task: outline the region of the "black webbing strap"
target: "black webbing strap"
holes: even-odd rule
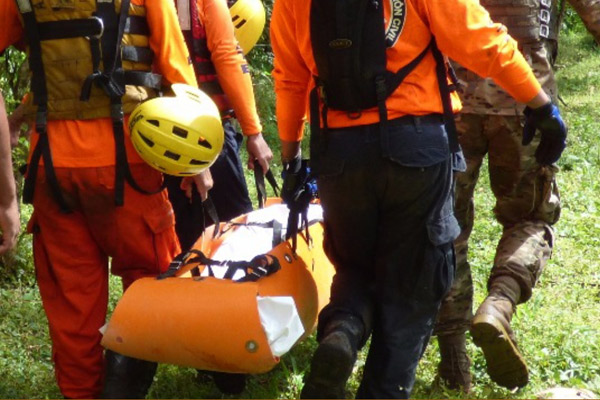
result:
[[[124,119],[121,99],[125,92],[125,77],[129,75],[121,69],[121,55],[122,39],[128,19],[130,0],[122,0],[120,12],[116,14],[113,2],[97,1],[97,15],[105,22],[105,32],[101,39],[102,53],[102,58],[104,69],[102,73],[95,72],[89,78],[101,87],[110,98],[111,104],[111,115],[115,144],[115,205],[120,206],[124,204],[125,181],[136,191],[146,194],[154,194],[163,190],[167,186],[165,181],[156,191],[149,191],[140,187],[132,176],[127,159],[123,121]],[[135,75],[129,73],[130,77]]]
[[[308,229],[309,225],[308,220],[308,207],[307,207],[303,209],[294,210],[290,209],[290,211],[288,215],[288,219],[286,233],[286,240],[292,239],[292,250],[295,254],[297,247],[297,237],[303,226],[305,229],[305,233],[308,240],[310,240],[310,235]],[[301,227],[299,229],[298,224],[301,223]]]
[[[315,86],[311,91],[309,97],[310,119],[310,141],[309,145],[310,157],[310,166],[312,174],[316,177],[319,175],[321,154],[326,151],[327,141],[327,134],[328,126],[327,115],[328,107],[325,100],[323,102],[323,106],[320,112],[319,104],[320,92],[322,88],[319,78],[314,76]],[[321,129],[321,121],[323,125]]]
[[[143,86],[154,89],[158,91],[162,90],[162,75],[149,72],[139,71],[126,70],[122,72],[124,77],[123,80],[125,85]]]
[[[150,36],[150,30],[146,18],[142,16],[136,16],[132,15],[127,17],[127,19],[125,23],[124,32],[130,34],[134,34],[146,36]]]
[[[257,197],[259,209],[264,207],[264,203],[267,198],[267,194],[265,182],[265,178],[266,178],[274,192],[275,196],[279,196],[280,190],[279,186],[270,168],[265,175],[262,168],[257,161],[254,164],[254,176],[255,184],[257,191]]]
[[[213,234],[213,239],[220,235],[220,219],[216,208],[209,194],[206,199],[202,203],[201,201],[202,207],[203,218],[204,218],[204,214],[208,215],[212,221],[215,227]],[[200,196],[196,189],[192,191],[197,193],[198,199]],[[204,220],[204,228],[206,228],[206,224]]]
[[[27,11],[20,9],[24,21],[25,33],[29,46],[29,65],[32,72],[31,89],[34,95],[34,102],[37,106],[36,120],[35,125],[39,138],[32,155],[31,161],[29,165],[23,192],[23,201],[29,205],[33,202],[35,183],[40,160],[44,158],[44,167],[47,181],[52,193],[60,208],[61,212],[66,213],[71,212],[62,194],[54,169],[49,143],[47,131],[47,91],[45,73],[42,58],[42,54],[40,36],[35,15],[29,3],[30,9]]]
[[[272,242],[272,246],[275,247],[280,244],[283,240],[283,236],[282,232],[283,230],[283,226],[279,221],[275,220],[273,220],[273,229]]]
[[[452,106],[449,86],[447,81],[448,77],[446,62],[436,43],[435,38],[432,38],[431,47],[436,63],[436,72],[443,108],[445,127],[448,135],[449,145],[451,153],[457,153],[460,148],[458,142],[458,138]]]
[[[151,65],[153,61],[154,57],[154,53],[150,48],[146,47],[133,46],[127,45],[128,46],[122,46],[121,56],[122,54],[122,60]],[[125,83],[128,84],[128,82]]]
[[[103,36],[101,41],[102,45],[104,72],[98,81],[111,100],[111,115],[115,144],[116,161],[115,172],[115,203],[118,207],[124,204],[124,187],[125,177],[130,174],[126,156],[121,97],[125,91],[125,85],[114,82],[114,72],[120,64],[120,52],[121,42],[129,9],[130,0],[122,0],[119,15],[115,14],[114,2],[97,1],[97,13],[105,22],[107,31]]]
[[[409,73],[413,71],[416,66],[420,63],[433,45],[435,41],[433,41],[428,44],[428,46],[416,57],[408,64],[403,67],[390,77],[387,81],[387,97],[389,97],[398,87],[403,81]]]
[[[250,261],[234,261],[228,260],[220,261],[208,258],[204,253],[198,250],[193,249],[187,252],[179,254],[171,263],[167,271],[157,276],[158,281],[166,278],[175,277],[178,271],[185,266],[195,263],[199,265],[193,269],[197,271],[200,265],[205,265],[208,269],[209,276],[215,276],[212,266],[223,266],[228,268],[224,275],[224,279],[232,280],[236,272],[240,270],[246,273],[244,277],[234,282],[254,282],[263,277],[268,276],[280,270],[281,266],[277,257],[269,254],[264,254],[256,256]]]
[[[385,156],[389,148],[389,136],[386,134],[387,130],[388,117],[386,104],[386,100],[400,85],[405,79],[423,59],[428,52],[433,42],[430,42],[426,48],[422,50],[420,54],[409,63],[387,78],[382,76],[377,77],[375,81],[376,88],[377,102],[379,114],[379,126],[383,153]]]
[[[382,155],[387,156],[389,149],[389,137],[387,134],[387,129],[388,117],[386,104],[386,100],[388,96],[388,92],[385,77],[383,76],[378,76],[375,81],[376,90],[377,104],[379,116],[379,126],[381,145]]]
[[[104,27],[101,19],[97,17],[89,17],[91,18],[43,22],[38,23],[39,35],[40,40],[48,40],[65,39],[83,37],[98,37],[102,36]]]
[[[40,22],[38,25],[40,40],[51,40],[84,37],[102,36],[104,26],[103,21],[99,18],[94,16],[89,18],[55,21]],[[150,33],[146,18],[139,16],[129,16],[126,21],[124,33],[143,35],[147,37]]]

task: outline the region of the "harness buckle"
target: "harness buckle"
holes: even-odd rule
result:
[[[91,39],[99,39],[103,36],[104,28],[104,24],[102,19],[96,16],[93,16],[89,17],[89,19],[96,22],[96,24],[97,32],[92,35],[86,36],[86,39],[90,40]]]
[[[36,113],[35,126],[36,124],[36,131],[39,133],[45,130],[45,129],[47,125],[47,114],[45,110],[41,111],[38,110]]]
[[[540,20],[544,23],[548,24],[550,22],[551,18],[551,16],[549,10],[542,9],[541,11],[540,9]]]
[[[548,25],[542,24],[540,26],[540,37],[547,39],[549,38],[550,34],[550,29]]]
[[[547,8],[551,8],[551,0],[541,0],[541,5]]]

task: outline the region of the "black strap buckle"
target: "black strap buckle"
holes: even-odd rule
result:
[[[44,134],[46,130],[47,122],[47,113],[45,109],[41,110],[39,108],[43,108],[39,106],[38,110],[36,113],[36,117],[35,121],[36,131],[39,133]]]

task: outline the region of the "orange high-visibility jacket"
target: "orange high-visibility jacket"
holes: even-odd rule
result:
[[[115,146],[111,118],[99,118],[90,120],[48,120],[47,128],[54,167],[97,167],[115,165]],[[147,12],[146,19],[150,29],[149,46],[155,54],[153,65],[157,73],[162,74],[166,83],[186,83],[197,87],[193,69],[189,62],[189,56],[177,19],[174,5],[171,1],[157,0],[131,0],[132,4],[144,6]],[[18,42],[23,38],[24,32],[19,13],[14,0],[2,0],[0,4],[0,53],[9,46]],[[143,162],[134,149],[130,141],[125,140],[129,163],[139,163]],[[33,134],[30,149],[34,149],[39,135]],[[127,122],[124,129],[128,135]]]
[[[531,101],[540,90],[540,86],[517,47],[517,43],[508,35],[504,26],[492,22],[486,10],[473,0],[383,0],[386,23],[386,40],[394,45],[387,48],[387,69],[394,72],[412,61],[430,42],[433,33],[441,52],[482,76],[492,78],[518,101],[525,102]],[[310,15],[311,1],[277,0],[274,5],[271,23],[271,37],[275,59],[274,75],[277,100],[276,110],[281,140],[296,141],[301,139],[308,106],[308,93],[314,85],[312,75],[318,75],[313,55],[310,36]],[[422,115],[443,112],[435,70],[435,60],[430,52],[387,100],[388,118],[392,119],[406,115]],[[374,108],[363,111],[359,118],[350,118],[345,111],[328,110],[328,126],[332,128],[369,124],[379,121],[378,110]],[[452,98],[454,112],[458,112],[462,106],[455,93]]]

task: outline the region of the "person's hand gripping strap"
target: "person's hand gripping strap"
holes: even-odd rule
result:
[[[283,182],[281,193],[282,200],[289,207],[288,227],[287,225],[286,240],[292,238],[292,247],[295,252],[296,246],[296,236],[298,232],[298,223],[301,222],[302,227],[306,229],[307,239],[308,237],[308,221],[307,217],[309,204],[311,200],[315,198],[317,194],[316,183],[315,179],[311,175],[308,166],[308,160],[303,160],[298,156],[288,162],[284,162],[284,166],[282,174]]]
[[[526,119],[523,131],[522,145],[529,145],[534,138],[536,130],[540,130],[541,134],[540,143],[536,149],[535,156],[538,163],[544,165],[550,165],[558,161],[563,151],[566,147],[567,128],[563,120],[557,107],[551,103],[550,103],[535,109],[528,107],[525,108],[524,112]]]

